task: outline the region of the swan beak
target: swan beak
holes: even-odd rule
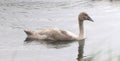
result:
[[[93,22],[95,21],[91,19],[93,18],[89,18],[88,20]]]

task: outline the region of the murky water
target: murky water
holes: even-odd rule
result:
[[[89,56],[94,53],[96,53],[100,51],[104,51],[101,53],[106,54],[105,52],[109,50],[112,50],[112,56],[115,57],[119,55],[118,53],[120,52],[119,49],[120,44],[119,40],[120,32],[119,25],[120,27],[120,20],[119,22],[120,16],[120,7],[119,2],[99,1],[82,1],[77,0],[69,1],[46,1],[48,0],[44,1],[24,2],[18,3],[20,2],[10,3],[0,3],[0,60],[3,61],[50,61],[77,61],[78,51],[78,43],[76,42],[69,44],[63,48],[57,48],[53,46],[49,46],[45,44],[31,44],[25,45],[24,42],[26,35],[23,30],[26,29],[34,30],[39,29],[54,28],[59,28],[63,29],[68,30],[77,34],[79,33],[78,31],[78,27],[77,18],[79,13],[82,12],[86,12],[93,18],[95,22],[94,23],[86,21],[84,25],[85,25],[85,37],[86,37],[84,49],[84,56]],[[105,57],[98,57],[102,60],[101,58],[106,59]]]

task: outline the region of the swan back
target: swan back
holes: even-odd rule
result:
[[[41,40],[50,41],[54,42],[52,41],[60,41],[67,40],[72,41],[77,40],[77,35],[73,34],[72,32],[66,31],[59,29],[54,28],[52,29],[39,30],[33,31],[25,31],[26,35],[27,33],[27,38]]]

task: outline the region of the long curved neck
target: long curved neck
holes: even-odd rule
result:
[[[79,19],[78,23],[79,21],[79,33],[80,31],[79,36],[80,38],[84,38],[84,27],[83,29],[84,25],[83,27],[83,21]]]

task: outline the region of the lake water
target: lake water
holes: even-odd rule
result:
[[[59,1],[55,0],[51,1],[48,0],[44,1],[40,0],[30,1],[29,0],[23,1],[17,1],[17,0],[14,2],[4,2],[0,3],[0,61],[77,61],[78,51],[78,43],[76,42],[70,44],[65,47],[59,48],[53,46],[49,46],[45,44],[24,44],[24,40],[25,40],[27,36],[24,32],[23,30],[25,29],[30,30],[44,29],[49,28],[58,28],[71,31],[72,32],[76,34],[78,34],[78,27],[77,18],[79,13],[82,12],[86,12],[93,18],[94,22],[85,21],[85,37],[84,56],[90,56],[93,54],[98,54],[95,60],[100,61],[106,61],[109,57],[115,57],[111,60],[116,61],[118,61],[116,57],[118,57],[120,52],[120,47],[119,49],[120,43],[120,27],[119,29],[120,23],[120,8],[119,1],[109,2],[111,1],[93,1],[73,0],[68,0],[64,1],[64,0]],[[99,55],[98,53],[99,51]]]

